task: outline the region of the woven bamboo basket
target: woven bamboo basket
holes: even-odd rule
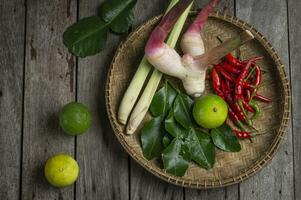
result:
[[[241,141],[242,150],[237,153],[230,153],[217,150],[216,162],[213,168],[209,170],[202,169],[192,162],[191,163],[184,177],[177,177],[169,174],[162,170],[157,159],[149,161],[143,157],[139,138],[140,134],[139,130],[131,136],[125,135],[125,127],[117,121],[117,115],[118,107],[124,93],[144,54],[144,47],[150,33],[154,27],[160,20],[161,16],[156,17],[148,21],[128,36],[128,37],[119,47],[112,62],[110,70],[107,78],[106,89],[106,103],[108,115],[112,126],[119,141],[127,152],[142,166],[156,176],[170,183],[185,187],[204,189],[222,187],[238,183],[252,176],[258,172],[269,163],[274,156],[281,142],[285,135],[288,124],[290,111],[290,91],[289,82],[286,75],[284,67],[276,51],[262,34],[258,32],[255,28],[233,16],[220,12],[214,12],[210,16],[202,33],[206,49],[209,49],[220,44],[216,37],[229,38],[236,35],[243,30],[250,30],[256,38],[241,47],[241,57],[246,58],[257,56],[264,56],[264,60],[259,62],[260,67],[268,72],[263,77],[263,85],[259,91],[263,94],[273,99],[273,103],[269,104],[259,103],[262,110],[261,116],[254,122],[255,127],[266,134],[255,137],[252,143],[248,140]],[[190,13],[186,26],[194,17],[196,13]],[[151,117],[148,113],[142,124]]]

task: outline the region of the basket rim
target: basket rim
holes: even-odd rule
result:
[[[281,142],[284,138],[287,131],[291,109],[291,101],[290,84],[286,74],[284,65],[276,51],[268,41],[257,29],[245,22],[232,15],[219,11],[215,11],[210,14],[210,17],[226,21],[242,29],[251,31],[251,32],[268,53],[276,65],[277,70],[280,76],[281,84],[283,88],[284,100],[283,109],[283,113],[281,117],[281,123],[279,127],[276,131],[277,132],[270,146],[264,155],[251,165],[243,172],[236,176],[221,180],[205,181],[201,182],[197,180],[190,180],[186,178],[174,176],[165,172],[161,169],[152,167],[149,161],[142,156],[137,155],[133,149],[124,139],[124,133],[120,130],[118,130],[116,121],[113,117],[114,114],[111,108],[111,102],[110,98],[111,90],[110,86],[112,69],[117,57],[118,53],[123,50],[125,41],[129,40],[133,35],[142,30],[145,25],[149,25],[160,19],[163,15],[156,16],[148,20],[137,28],[137,29],[131,32],[124,41],[120,43],[117,49],[108,71],[105,89],[105,96],[106,108],[111,126],[118,140],[129,155],[145,169],[160,179],[178,186],[190,188],[203,189],[219,188],[239,183],[253,176],[266,166],[272,159],[279,148]],[[191,11],[190,15],[196,14],[196,11]]]

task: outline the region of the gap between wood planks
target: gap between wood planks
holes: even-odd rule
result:
[[[25,104],[25,82],[26,56],[26,39],[27,33],[26,35],[27,29],[27,0],[24,0],[24,35],[24,39],[23,48],[24,46],[23,53],[23,78],[22,83],[23,81],[22,94],[22,115],[21,120],[22,118],[21,127],[21,139],[20,158],[20,171],[19,188],[19,199],[23,198],[22,197],[22,188],[23,166],[23,147],[24,129],[24,122]]]
[[[288,54],[289,74],[289,79],[291,95],[291,118],[290,123],[289,123],[292,128],[291,129],[292,133],[292,137],[293,139],[295,135],[294,130],[294,116],[293,109],[294,111],[293,99],[294,93],[293,95],[292,80],[293,79],[292,72],[291,54],[290,35],[290,26],[289,7],[289,2],[290,1],[286,0],[287,10],[286,8],[287,16],[287,28],[288,46]],[[295,166],[295,144],[296,143],[292,142],[292,146],[293,146],[292,150],[293,156],[293,182],[294,198],[296,198],[296,187],[295,182],[296,184],[296,180],[295,173],[296,175]]]

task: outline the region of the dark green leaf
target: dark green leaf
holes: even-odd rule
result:
[[[187,142],[185,142],[185,140],[187,138],[185,138],[181,140],[183,141],[183,143],[181,147],[181,149],[180,153],[183,157],[186,160],[190,162],[192,158],[191,151],[191,149]],[[185,129],[186,133],[185,134],[186,136],[185,137],[187,137],[189,133],[189,129]]]
[[[168,133],[174,137],[177,137],[182,138],[186,137],[187,132],[186,129],[181,126],[174,118],[174,114],[172,108],[169,113],[169,114],[165,120],[165,129]]]
[[[163,149],[162,138],[163,140],[164,132],[164,126],[163,122],[164,118],[162,117],[156,117],[158,118],[154,118],[145,124],[141,132],[141,140],[143,153],[144,157],[148,159],[149,160],[153,159],[155,157],[160,155]]]
[[[162,142],[165,149],[171,142],[173,138],[170,134],[166,133],[163,137]]]
[[[173,103],[176,97],[177,93],[168,83],[166,80],[164,87],[163,87],[158,91],[156,93],[152,101],[150,108],[150,110],[153,116],[157,117],[158,116],[167,114],[167,113],[170,109],[172,107],[172,103]]]
[[[182,93],[178,95],[177,96],[174,103],[174,116],[177,122],[181,124],[183,127],[187,129],[193,126],[193,120],[191,114],[192,114],[191,111],[192,109],[193,101],[190,97]]]
[[[162,156],[163,164],[164,168],[167,172],[172,174],[176,176],[183,176],[188,168],[189,162],[184,159],[182,155],[180,155],[182,141],[176,138],[175,138],[167,148],[163,151]]]
[[[225,124],[218,128],[216,128],[211,130],[211,136],[215,145],[219,148],[225,151],[234,152],[238,152],[242,149],[241,148],[240,144],[236,136],[233,132],[229,125]]]
[[[215,147],[211,140],[210,136],[201,132],[197,131],[192,128],[189,131],[188,135],[185,139],[184,144],[182,148],[182,153],[186,159],[191,159],[193,160],[202,167],[206,169],[208,169],[212,168],[215,162]]]
[[[68,48],[69,52],[77,56],[84,57],[96,54],[104,48],[106,42],[108,29],[107,25],[101,18],[97,16],[92,16],[94,17],[89,17],[82,19],[76,23],[67,28],[63,35],[63,41],[64,45]]]
[[[132,24],[134,19],[132,9],[138,0],[108,0],[101,6],[101,16],[94,16],[85,18],[80,20],[72,25],[68,27],[63,36],[63,42],[64,44],[72,54],[82,57],[93,55],[101,51],[105,46],[108,32],[109,28],[113,31],[117,33],[122,33],[127,31]]]
[[[110,29],[116,33],[123,33],[128,31],[130,26],[133,24],[134,20],[134,15],[132,11],[133,10],[125,10],[117,17],[112,21],[110,25]]]
[[[103,4],[101,8],[101,14],[104,21],[108,22],[112,21],[117,18],[120,14],[126,10],[131,10],[135,5],[137,1],[138,0],[106,0]]]

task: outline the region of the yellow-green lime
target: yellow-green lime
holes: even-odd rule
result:
[[[74,183],[76,180],[78,176],[79,172],[79,167],[76,161],[70,156],[66,154],[57,154],[47,160],[44,170],[45,176],[48,182],[52,185],[56,187],[65,187],[70,185]]]
[[[91,114],[87,107],[81,103],[75,102],[71,102],[63,107],[59,115],[59,119],[60,125],[64,131],[65,132],[70,135],[78,135],[82,134],[87,131],[90,127],[92,122],[92,119]]]
[[[218,96],[213,94],[208,94],[210,95],[203,96],[196,100],[193,109],[193,115],[196,122],[201,126],[205,128],[216,128],[222,125],[225,121],[227,117],[228,113],[228,108],[226,103],[222,98]]]

